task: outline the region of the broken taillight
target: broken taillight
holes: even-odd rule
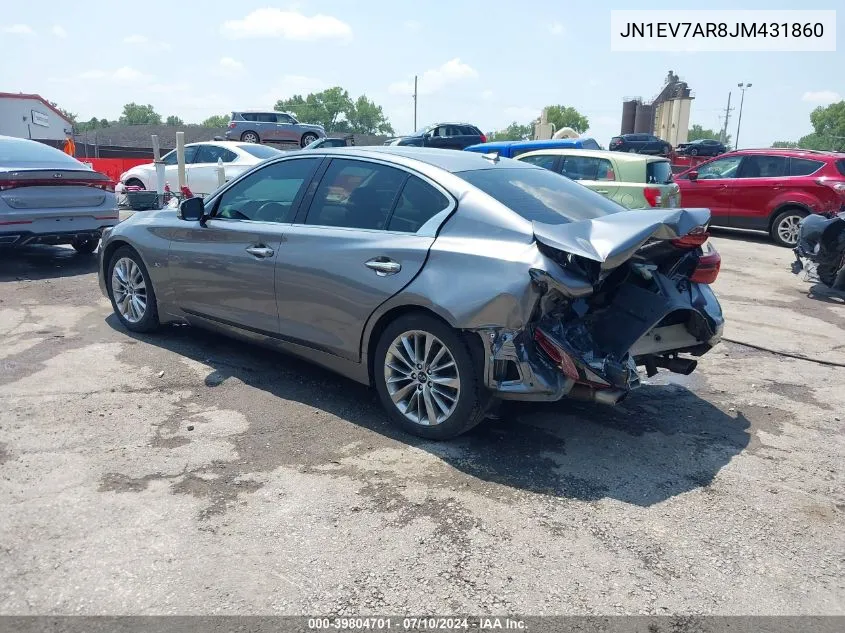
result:
[[[709,239],[710,235],[704,227],[697,227],[682,237],[672,240],[673,245],[679,248],[695,248],[701,246]]]
[[[662,202],[662,198],[660,189],[652,187],[646,187],[643,191],[644,196],[646,200],[651,207],[655,207],[659,206]]]
[[[534,334],[534,338],[538,345],[563,373],[569,378],[576,381],[581,380],[578,371],[574,363],[568,354],[557,346],[541,329],[535,327]]]
[[[721,255],[711,246],[709,251],[701,256],[693,273],[690,277],[690,281],[697,283],[710,284],[715,281],[719,273],[721,265]]]

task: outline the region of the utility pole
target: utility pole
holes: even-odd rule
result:
[[[417,109],[418,93],[417,88],[418,78],[415,74],[414,85],[414,92],[413,96],[414,104],[414,121],[413,130],[416,131],[417,129]]]
[[[731,92],[729,91],[728,99],[724,117],[724,123],[720,135],[720,142],[727,145],[727,131],[730,114],[732,110],[730,106],[731,98]]]
[[[740,131],[742,112],[744,101],[744,95],[746,90],[752,86],[751,82],[746,84],[743,83],[738,83],[738,87],[740,88],[742,94],[740,108],[738,118],[736,137],[735,142],[734,149],[739,149],[739,143],[738,145]]]

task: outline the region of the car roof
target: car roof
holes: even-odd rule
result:
[[[814,156],[818,158],[828,157],[831,158],[841,158],[842,154],[838,152],[819,150],[792,148],[751,148],[747,149],[735,150],[718,156],[721,157],[732,155],[746,155],[769,154],[781,154],[786,156],[805,157],[810,157]]]
[[[358,147],[329,148],[298,152],[289,152],[285,156],[302,155],[306,153],[310,156],[319,155],[334,156],[346,158],[356,158],[389,159],[398,164],[412,168],[420,163],[452,173],[505,167],[538,169],[535,166],[510,159],[486,156],[479,153],[444,149],[397,146],[360,146]]]
[[[471,150],[486,149],[493,151],[509,148],[527,148],[536,147],[541,150],[545,148],[540,146],[556,146],[562,148],[567,147],[581,149],[576,146],[589,140],[596,141],[591,137],[580,137],[573,139],[569,138],[557,139],[547,139],[516,141],[494,141],[472,145],[466,148]],[[551,149],[552,147],[544,147]]]
[[[662,157],[611,151],[607,150],[594,150],[586,148],[547,148],[524,153],[519,155],[517,161],[527,156],[544,155],[573,155],[595,157],[600,157],[614,160],[618,163],[651,162],[661,161],[668,162],[667,158]]]

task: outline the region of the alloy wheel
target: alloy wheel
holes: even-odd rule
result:
[[[304,135],[302,139],[302,147],[305,147],[313,142],[317,140],[317,136],[309,133],[309,134]]]
[[[259,141],[258,135],[252,132],[247,132],[242,135],[242,141],[249,143],[258,143]]]
[[[147,293],[146,284],[142,271],[135,261],[127,257],[123,257],[117,261],[113,268],[111,282],[114,301],[122,317],[129,323],[137,323],[143,319],[147,309]]]
[[[405,332],[396,337],[388,348],[384,363],[384,375],[388,393],[397,409],[411,422],[425,426],[434,426],[444,423],[457,407],[461,390],[460,374],[453,355],[445,344],[430,332],[414,330]]]
[[[803,218],[799,215],[789,215],[784,217],[783,217],[777,226],[777,233],[781,240],[788,245],[793,246],[798,243],[800,223]]]

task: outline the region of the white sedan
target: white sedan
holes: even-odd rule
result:
[[[279,150],[259,144],[219,141],[186,144],[185,149],[186,184],[193,194],[204,197],[219,188],[216,169],[219,158],[223,163],[226,182],[233,179],[262,161],[282,154]],[[120,183],[125,186],[138,186],[146,190],[156,190],[156,172],[154,163],[134,167],[120,175]],[[161,158],[165,165],[165,181],[169,184],[171,191],[178,192],[178,170],[176,149]]]

